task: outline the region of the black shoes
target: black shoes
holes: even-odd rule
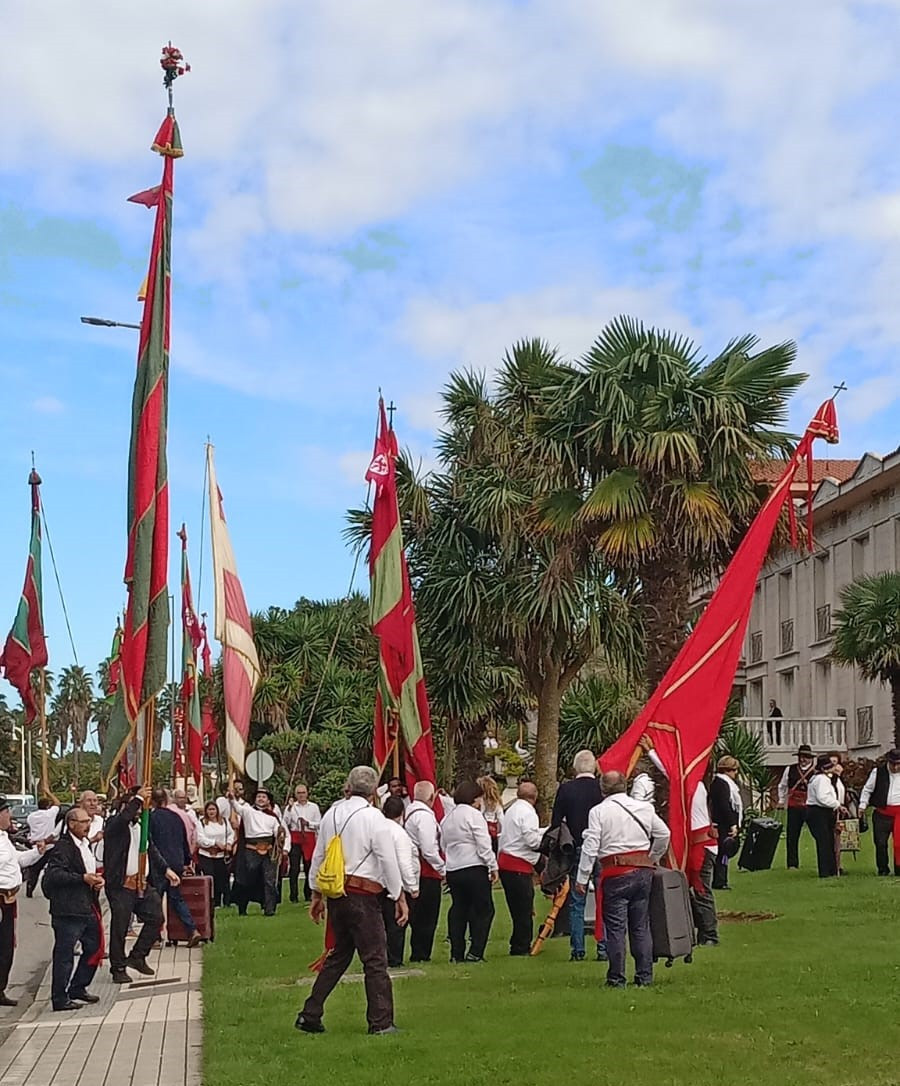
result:
[[[14,1007],[18,1005],[18,1001],[6,996],[5,991],[0,991],[0,1007]]]
[[[302,1032],[313,1034],[325,1033],[325,1028],[321,1021],[314,1021],[306,1018],[301,1012],[298,1016],[295,1022],[295,1028]]]
[[[126,967],[146,976],[154,976],[155,972],[147,963],[145,959],[137,959],[130,956],[126,959]]]
[[[111,978],[113,983],[118,984],[131,984],[131,979],[128,973],[124,969],[120,970],[114,969],[111,972]]]
[[[70,1001],[88,1004],[96,1004],[100,1002],[100,997],[85,991],[78,993],[70,993]]]
[[[464,959],[465,963],[485,963],[485,958],[480,956],[476,956],[470,953],[468,953]]]
[[[80,1009],[80,1004],[79,1004],[70,1000],[62,1004],[53,1006],[52,1009],[55,1012],[61,1012],[72,1011]]]

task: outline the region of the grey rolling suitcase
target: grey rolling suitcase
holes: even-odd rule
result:
[[[649,910],[654,960],[665,959],[666,967],[671,967],[675,958],[684,958],[685,962],[691,963],[694,944],[694,927],[688,886],[685,874],[679,870],[656,868],[653,874]]]

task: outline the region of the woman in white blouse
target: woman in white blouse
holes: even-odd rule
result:
[[[451,962],[482,962],[494,914],[491,885],[497,880],[497,864],[486,823],[480,809],[483,793],[481,786],[469,780],[459,785],[454,794],[454,806],[441,823],[441,840],[445,855],[446,877],[452,900],[448,921],[451,950]],[[467,929],[469,937],[469,948],[466,952]]]
[[[235,832],[227,820],[223,819],[217,805],[213,800],[205,805],[203,818],[198,828],[198,842],[199,866],[202,873],[213,877],[213,906],[230,905],[229,873],[228,865],[235,841]]]

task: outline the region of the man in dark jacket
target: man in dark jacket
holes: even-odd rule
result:
[[[55,940],[52,959],[51,1003],[54,1011],[76,1010],[82,1003],[96,1003],[100,999],[87,991],[103,954],[103,930],[97,896],[105,881],[96,872],[96,862],[87,837],[91,824],[91,816],[82,808],[74,807],[66,815],[66,832],[51,852],[43,877],[43,891],[49,902]],[[79,942],[81,946],[80,960],[73,973],[75,947]]]
[[[152,885],[146,884],[141,890],[139,870],[140,819],[145,805],[150,801],[150,787],[132,790],[115,813],[108,818],[104,830],[104,875],[110,911],[110,931],[109,962],[114,983],[129,983],[131,979],[126,970],[130,969],[150,977],[155,973],[146,960],[162,929],[163,915],[160,895]],[[152,868],[163,869],[165,879],[178,881],[179,875],[168,868],[152,840],[147,845]],[[142,927],[129,955],[125,955],[125,942],[132,914],[142,921]]]
[[[580,860],[583,835],[588,824],[588,816],[591,809],[603,800],[596,776],[597,765],[596,758],[590,750],[581,750],[574,756],[573,765],[576,775],[574,779],[562,782],[556,794],[550,824],[551,828],[556,828],[565,822],[572,836],[574,844],[573,863],[570,876],[569,917],[571,961],[582,961],[585,957],[584,913],[586,894],[579,894],[575,887],[575,878]],[[597,960],[606,960],[605,942],[597,941]],[[598,917],[594,924],[602,922]]]
[[[728,890],[728,859],[736,854],[743,814],[743,806],[737,782],[739,764],[733,756],[725,755],[718,760],[716,774],[710,786],[708,798],[711,821],[717,828],[718,848],[713,874],[712,889],[717,890]]]
[[[178,875],[190,873],[192,858],[184,822],[180,816],[168,808],[168,796],[165,789],[157,788],[152,793],[153,809],[150,815],[150,839],[155,846],[158,858],[150,857],[151,882],[161,896],[167,896],[169,909],[173,909],[189,935],[188,947],[196,946],[202,941],[180,888],[180,876],[175,882],[169,878],[167,872],[172,871]]]

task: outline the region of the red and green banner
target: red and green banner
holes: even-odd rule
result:
[[[171,235],[174,160],[182,155],[181,140],[174,112],[170,107],[151,148],[164,157],[161,185],[132,199],[156,210],[140,333],[136,379],[133,393],[128,492],[128,549],[124,577],[128,596],[121,650],[121,678],[102,759],[102,769],[107,778],[113,772],[137,726],[139,716],[165,684],[169,614],[167,578],[168,556],[168,488],[166,447],[169,352]]]
[[[372,459],[365,478],[375,486],[370,557],[370,616],[373,632],[379,642],[379,670],[376,697],[373,749],[376,768],[382,772],[399,743],[400,760],[411,793],[415,781],[426,780],[436,784],[434,753],[429,709],[418,639],[412,595],[403,546],[396,485],[397,440],[393,430],[388,424],[383,400],[379,400],[379,429]]]
[[[200,627],[202,638],[201,658],[202,662],[202,674],[207,686],[206,696],[202,700],[201,712],[203,745],[206,755],[211,756],[219,737],[212,701],[210,683],[213,673],[210,647],[208,633],[204,615]]]
[[[705,773],[732,690],[760,569],[767,557],[776,525],[786,505],[792,513],[791,485],[802,462],[807,461],[808,478],[812,477],[812,445],[817,436],[836,444],[839,435],[833,398],[820,407],[780,477],[748,530],[691,635],[636,720],[608,751],[599,757],[602,770],[630,773],[640,751],[639,742],[645,734],[651,739],[670,781],[669,816],[672,859],[677,866],[684,867],[689,854],[690,813],[694,792]],[[812,548],[811,494],[808,513],[809,544]]]
[[[41,520],[40,488],[41,480],[36,471],[32,470],[28,479],[31,490],[31,537],[24,585],[13,626],[6,641],[0,660],[0,665],[8,682],[16,688],[20,695],[24,709],[26,723],[31,724],[38,713],[31,684],[32,670],[47,666],[48,656],[43,625],[42,607]]]
[[[184,747],[187,753],[187,761],[195,780],[199,784],[202,777],[202,722],[197,660],[197,654],[203,640],[201,627],[194,610],[187,551],[187,530],[183,525],[178,535],[182,544],[181,582],[182,590],[182,671],[181,696],[182,733],[185,737]]]

